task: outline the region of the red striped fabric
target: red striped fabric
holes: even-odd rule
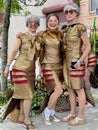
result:
[[[70,72],[76,72],[74,71],[78,72],[82,72],[86,70],[84,69],[78,70],[72,69],[74,70],[70,70]]]
[[[26,77],[27,79],[27,76],[25,75],[12,75],[12,78],[21,78]]]
[[[52,70],[44,69],[42,70],[43,74],[44,78],[45,78],[45,82],[54,82],[53,73],[52,75]]]
[[[90,63],[96,63],[97,61],[98,60],[94,60],[92,61],[88,61],[88,65]]]
[[[40,71],[44,72],[51,72],[53,70],[49,70],[44,69]]]
[[[44,81],[46,82],[54,82],[54,79],[48,79],[46,80]]]
[[[28,82],[27,80],[23,80],[19,81],[13,81],[14,84],[24,84]]]
[[[70,75],[70,77],[80,78],[84,77],[84,75]]]
[[[44,74],[42,75],[46,78],[54,75],[52,74]]]
[[[92,56],[94,57],[91,57],[87,60],[96,59],[96,56]]]
[[[26,84],[28,82],[27,77],[25,74],[25,71],[20,70],[16,69],[12,69],[12,80],[14,84]]]
[[[12,69],[12,72],[26,72],[21,70],[16,69]]]

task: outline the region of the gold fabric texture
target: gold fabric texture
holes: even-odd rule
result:
[[[56,85],[57,85],[63,80],[62,65],[64,51],[63,46],[64,48],[63,40],[63,36],[62,32],[58,30],[54,31],[52,31],[48,29],[42,33],[40,38],[41,44],[41,53],[40,55],[43,75],[45,79],[45,81],[47,88],[48,94],[50,94],[53,90]]]
[[[58,30],[54,31],[52,31],[48,29],[42,33],[40,37],[41,47],[41,51],[40,55],[41,63],[61,63],[63,60],[64,51],[63,40],[63,36],[62,32]]]
[[[34,86],[35,78],[35,68],[36,52],[37,54],[36,49],[37,51],[36,42],[36,36],[33,36],[27,33],[23,33],[21,37],[20,36],[22,44],[19,50],[19,55],[16,61],[16,62],[13,67],[12,74],[12,80],[14,84],[15,87],[14,90],[13,98],[20,99],[29,99],[33,97]]]
[[[74,59],[79,60],[80,56],[81,58],[82,53],[81,48],[83,44],[83,43],[81,39],[81,34],[82,36],[83,32],[86,32],[86,29],[84,25],[80,24],[76,24],[76,25],[68,27],[65,34],[64,43],[65,52],[64,67],[64,76],[65,82],[68,87],[71,87],[75,89],[79,89],[83,87],[84,87],[84,75],[85,71],[84,70],[84,66],[82,66],[78,69],[72,69],[71,66],[71,61]]]

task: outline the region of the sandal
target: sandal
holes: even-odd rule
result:
[[[18,119],[17,123],[19,126],[23,126],[24,128],[24,122],[19,120]]]
[[[45,117],[44,119],[44,123],[47,125],[51,125],[52,123],[50,119],[50,117]]]
[[[21,125],[25,127],[27,125],[22,121],[19,120],[17,121],[18,125]],[[33,121],[30,122],[32,123],[30,124],[35,125],[35,122]]]
[[[72,120],[72,119],[76,117],[76,114],[72,115],[71,114],[67,115],[67,116],[62,118],[61,121],[64,122],[68,122]]]
[[[81,118],[76,117],[68,123],[70,124],[68,125],[75,126],[82,125],[86,123],[86,120]]]
[[[29,130],[37,130],[35,126],[32,124],[24,124],[26,129]]]
[[[60,119],[55,115],[50,117],[54,120],[53,121],[58,123],[59,121],[60,123]]]
[[[16,122],[19,124],[24,124],[24,122],[19,120]]]

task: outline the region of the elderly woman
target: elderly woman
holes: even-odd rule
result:
[[[44,109],[45,107],[44,114],[44,120],[45,124],[50,125],[52,124],[51,118],[55,122],[59,122],[60,120],[55,114],[55,107],[58,97],[62,94],[63,90],[62,88],[63,76],[62,65],[64,52],[63,39],[63,33],[58,29],[59,23],[59,18],[57,14],[52,13],[47,16],[47,26],[48,28],[44,31],[38,32],[38,34],[37,41],[39,45],[40,43],[40,53],[39,58],[42,75],[43,75],[47,92],[47,94],[45,99],[45,101],[48,95],[49,100],[42,103],[44,104],[42,109]],[[18,37],[22,36],[21,35],[19,32]]]
[[[58,98],[62,93],[63,92],[62,87],[63,78],[62,63],[64,51],[63,46],[63,36],[62,32],[58,29],[59,23],[59,18],[56,14],[52,13],[47,16],[47,26],[48,28],[44,31],[42,32],[41,41],[41,53],[40,58],[42,73],[44,77],[46,86],[47,86],[47,93],[50,97],[46,107],[44,111],[44,120],[45,124],[50,125],[52,124],[52,120],[51,119],[56,122],[59,122],[60,120],[55,114],[55,106]]]
[[[86,100],[84,88],[84,84],[85,66],[84,61],[87,55],[89,54],[90,50],[90,43],[86,32],[86,28],[83,24],[79,23],[77,18],[79,14],[79,7],[74,3],[69,3],[65,5],[64,9],[65,17],[68,23],[68,27],[65,30],[65,36],[64,38],[66,49],[65,53],[64,68],[63,67],[65,81],[66,83],[69,94],[70,101],[71,107],[71,109],[70,114],[64,117],[63,117],[62,121],[64,122],[68,122],[70,126],[71,125],[73,126],[85,124],[86,122],[85,116],[84,114],[85,100]],[[80,112],[76,113],[76,94],[78,95],[79,101],[79,111]],[[85,47],[85,49],[82,54],[82,48],[83,44]]]
[[[12,100],[19,101],[20,105],[20,113],[18,118],[17,121],[20,124],[24,124],[28,130],[35,130],[35,126],[32,123],[30,117],[30,112],[33,96],[34,89],[35,75],[35,62],[37,58],[37,55],[39,51],[38,49],[38,45],[36,41],[37,37],[37,33],[36,32],[40,24],[39,18],[32,16],[31,16],[27,19],[26,23],[26,27],[27,25],[28,30],[26,33],[22,33],[22,35],[16,39],[13,50],[8,59],[4,74],[7,78],[9,71],[10,65],[14,59],[14,58],[18,51],[19,51],[19,54],[15,63],[12,70],[12,81],[14,85],[14,92],[12,96]]]

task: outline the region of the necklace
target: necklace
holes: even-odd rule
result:
[[[28,31],[29,34],[33,36],[36,36],[38,34],[36,33],[32,33]]]

